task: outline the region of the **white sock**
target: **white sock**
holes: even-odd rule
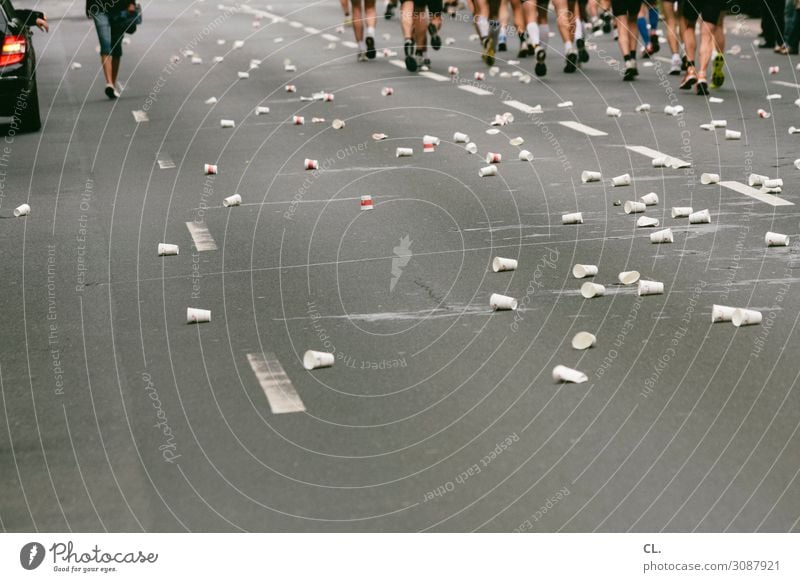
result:
[[[528,23],[526,27],[527,32],[528,36],[529,42],[536,46],[541,43],[540,39],[539,28],[536,23]]]
[[[576,40],[580,39],[583,39],[583,26],[582,22],[580,18],[576,18],[575,34],[575,38]]]
[[[366,30],[366,37],[375,37],[375,31],[374,27],[367,27]]]
[[[478,32],[480,37],[483,38],[487,37],[489,33],[489,23],[487,18],[483,16],[478,16],[477,23]]]
[[[564,44],[564,50],[565,54],[572,52],[573,46],[572,42],[567,40]]]
[[[366,44],[364,40],[358,42],[358,46],[360,51],[362,52],[366,51]]]
[[[540,24],[538,25],[541,44],[543,46],[548,46],[549,42],[549,24]]]

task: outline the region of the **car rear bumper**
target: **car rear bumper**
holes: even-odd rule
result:
[[[31,89],[31,79],[26,75],[23,67],[19,67],[13,70],[0,71],[0,116],[11,116],[25,107],[20,103],[24,102],[24,91]]]

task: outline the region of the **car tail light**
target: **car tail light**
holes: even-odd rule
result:
[[[26,51],[26,38],[22,35],[10,35],[4,37],[2,47],[0,51],[0,67],[12,65],[19,63],[24,59]]]

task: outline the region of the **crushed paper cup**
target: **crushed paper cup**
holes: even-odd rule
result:
[[[331,124],[333,129],[341,129],[345,127],[345,123],[343,120],[339,119],[334,119]]]
[[[31,207],[27,204],[23,204],[14,209],[13,213],[15,217],[23,217],[29,215],[31,211]]]
[[[490,165],[485,167],[484,167],[479,170],[479,177],[485,177],[496,176],[498,173],[497,167],[494,165]]]
[[[789,246],[789,237],[788,235],[772,232],[767,232],[765,236],[765,244],[770,247],[775,246]]]
[[[239,79],[249,79],[249,76],[250,78],[249,72],[240,71],[236,73]]]
[[[716,184],[720,182],[720,177],[718,174],[708,173],[702,173],[701,176],[701,184],[705,185]]]
[[[335,356],[331,353],[309,350],[304,353],[303,360],[303,365],[306,370],[311,370],[321,368],[325,368],[333,366],[335,361]]]
[[[217,98],[212,96],[203,102],[208,105],[212,105],[217,103],[218,101],[218,99]]]
[[[715,131],[716,127],[713,124],[709,123],[704,123],[706,124],[702,124],[698,127],[706,131]]]
[[[477,145],[473,142],[469,142],[471,143],[466,144],[465,149],[469,154],[476,154],[478,150]]]
[[[644,204],[648,206],[657,205],[659,202],[659,196],[654,192],[652,192],[640,197],[640,201],[644,203]]]
[[[766,181],[770,179],[769,176],[754,174],[756,173],[751,173],[748,177],[748,185],[752,187],[758,186],[762,186]]]
[[[296,72],[297,70],[296,66],[292,64],[287,64],[286,66],[285,64],[284,71],[287,72]]]
[[[780,178],[776,178],[774,179],[768,179],[763,182],[762,185],[765,188],[778,188],[783,186],[783,180]]]
[[[731,320],[734,326],[738,327],[743,326],[760,324],[762,320],[762,312],[754,310],[738,308],[734,310]]]
[[[795,163],[793,163],[796,169],[800,169],[800,158],[797,159],[793,162]]]
[[[449,66],[448,69],[448,73],[453,76],[457,75],[459,74],[459,70],[458,67],[453,66]]]
[[[659,156],[651,160],[651,164],[653,168],[669,167],[670,163],[670,158],[663,156]]]
[[[660,223],[659,224],[659,220],[654,218],[645,216],[640,216],[637,221],[637,227],[658,227]]]
[[[621,284],[626,285],[630,285],[634,284],[638,282],[640,278],[640,273],[637,271],[623,271],[618,274],[618,279]]]
[[[490,307],[495,310],[516,310],[518,305],[517,301],[515,298],[495,293],[490,296],[489,304],[490,302]]]
[[[174,256],[179,254],[179,247],[177,244],[159,243],[157,248],[158,256]]]
[[[593,171],[583,171],[581,175],[581,179],[583,183],[593,182],[600,181],[602,178],[601,172]]]
[[[191,64],[198,65],[203,63],[203,59],[202,58],[198,56],[195,56],[190,59]]]
[[[649,112],[651,109],[650,104],[645,103],[636,107],[635,110],[637,112]]]
[[[758,116],[763,119],[767,119],[771,117],[771,113],[770,113],[763,109],[758,109],[757,112]]]
[[[270,112],[270,108],[266,106],[257,106],[255,109],[255,113],[257,116],[269,114]]]
[[[325,118],[317,117],[312,117],[312,120],[311,120],[313,124],[322,123],[326,122]]]
[[[566,108],[574,106],[572,101],[565,101],[557,104],[557,107],[560,108]]]
[[[530,84],[532,80],[532,76],[525,74],[519,76],[519,82],[520,82],[524,84]],[[531,111],[531,113],[540,113],[541,111],[541,106],[535,106],[539,108],[539,111]]]
[[[239,49],[243,47],[245,43],[243,40],[236,40],[232,45],[234,49]]]
[[[482,72],[475,72],[474,75],[474,79],[478,81],[484,80],[485,78],[485,74]]]
[[[305,121],[303,116],[293,116],[293,124],[296,125],[304,125]]]
[[[491,68],[490,66],[489,72],[490,76],[495,76],[500,72],[500,68],[496,66],[492,66]]]
[[[572,271],[574,278],[579,279],[583,278],[597,275],[598,271],[598,267],[595,265],[575,264]]]
[[[384,140],[388,138],[388,135],[383,133],[376,133],[372,134],[372,140],[379,141]]]
[[[436,146],[440,145],[440,139],[437,137],[429,135],[424,135],[423,138],[423,144],[435,145]]]
[[[78,62],[75,62],[71,63],[71,69],[74,70],[78,70],[82,68],[82,64]]]
[[[519,146],[523,144],[525,140],[521,137],[515,137],[510,140],[509,143],[512,146]]]
[[[778,74],[780,69],[779,66],[775,65],[777,66],[770,66],[768,69],[769,74],[773,75]]]
[[[673,235],[671,230],[672,229],[668,228],[663,230],[651,233],[650,238],[651,243],[657,244],[666,243],[673,243]]]
[[[684,109],[682,105],[678,105],[674,106],[667,105],[664,109],[664,113],[671,116],[676,116],[683,113]]]
[[[781,187],[762,187],[761,190],[762,192],[772,194],[776,194],[781,193],[782,189]]]
[[[291,84],[285,86],[285,92],[291,93],[295,93],[296,91],[296,86]]]
[[[511,271],[517,270],[518,262],[519,261],[512,259],[500,257],[494,257],[492,264],[492,268],[494,272]]]
[[[789,135],[793,134],[800,133],[800,129],[799,129],[794,126],[790,126],[788,130]]]
[[[305,159],[304,162],[304,166],[305,170],[316,170],[320,167],[317,160],[309,159]]]
[[[562,224],[583,224],[582,212],[578,212],[576,213],[571,213],[562,215]]]
[[[711,319],[712,323],[723,322],[728,322],[732,321],[733,314],[737,308],[726,306],[718,305],[714,304],[712,307],[712,312]]]
[[[727,120],[711,120],[711,125],[716,128],[722,128],[727,127]]]
[[[724,101],[724,99],[717,97],[709,97],[708,101],[711,103],[723,103]]]
[[[662,282],[651,281],[645,280],[639,280],[637,292],[639,296],[650,295],[663,294],[664,290],[664,286]]]
[[[672,207],[671,214],[672,218],[685,218],[690,216],[694,212],[692,207]]]
[[[780,94],[770,94],[766,96],[767,101],[768,100],[777,100],[782,98],[782,95]]]
[[[581,293],[583,297],[587,299],[602,296],[605,294],[605,287],[602,285],[590,282],[585,282],[581,287]]]
[[[453,136],[453,142],[456,143],[468,143],[469,141],[469,137],[467,134],[459,132],[455,132]]]
[[[689,215],[689,224],[696,224],[711,223],[711,217],[708,208],[700,211],[695,212]]]
[[[400,158],[401,157],[409,157],[413,155],[413,148],[397,147],[396,150],[396,157]]]
[[[485,159],[486,163],[497,164],[495,163],[500,163],[502,158],[501,154],[497,153],[489,152],[486,155]]]
[[[725,135],[725,139],[728,140],[737,140],[741,139],[741,132],[733,130],[727,129],[726,130]]]
[[[373,210],[374,208],[373,202],[371,196],[372,195],[362,195],[361,197],[360,206],[361,210]]]
[[[204,166],[204,173],[207,175],[214,175],[218,173],[218,165],[206,164]]]
[[[585,331],[581,331],[576,334],[573,338],[571,344],[574,349],[582,350],[587,349],[593,347],[596,343],[596,337],[592,334]]]
[[[623,186],[627,186],[631,184],[631,177],[628,173],[612,178],[612,183],[614,187]]]
[[[234,128],[235,126],[235,120],[221,119],[220,122],[220,127],[223,128]]]
[[[622,113],[620,109],[609,106],[608,106],[606,110],[606,115],[610,117],[621,117]]]
[[[212,62],[216,63],[220,63],[224,61],[224,57],[220,56],[214,56],[212,60]]]
[[[532,153],[527,150],[521,150],[518,155],[518,159],[521,161],[525,161],[529,162],[533,160],[534,157]]]
[[[487,129],[485,133],[489,135],[496,135],[501,132],[500,131],[500,130],[493,128],[489,128],[491,129]]]
[[[492,121],[490,125],[493,126],[503,126],[507,124],[506,120],[503,116],[498,114],[499,115],[496,115],[494,120]]]
[[[626,214],[646,212],[646,205],[644,202],[634,201],[625,201],[623,208]]]
[[[448,46],[455,44],[456,41],[455,38],[451,37],[446,37],[444,43]]]
[[[581,383],[588,381],[588,377],[583,373],[577,370],[572,369],[562,365],[558,365],[553,369],[552,374],[554,380],[558,382]]]
[[[191,307],[187,309],[186,315],[187,323],[201,323],[210,322],[211,318],[211,310],[192,308]]]
[[[389,87],[384,87],[381,91],[382,96],[390,96],[394,94],[393,88]]]
[[[236,194],[226,197],[223,201],[223,206],[226,207],[236,206],[241,205],[242,199],[240,194]]]

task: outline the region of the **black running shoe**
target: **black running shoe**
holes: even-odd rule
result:
[[[523,42],[520,46],[519,53],[518,51],[517,58],[519,59],[528,57],[529,51],[527,44]]]
[[[687,58],[684,54],[681,58],[681,71],[684,72],[687,70],[688,66],[688,60]]]
[[[396,5],[390,2],[391,3],[387,3],[387,4],[384,16],[386,20],[390,20],[393,16]]]
[[[636,75],[635,71],[636,71],[635,67],[626,67],[623,77],[624,82],[625,81],[631,81],[635,80]]]
[[[602,29],[605,34],[610,34],[612,27],[612,21],[611,12],[605,11],[602,15],[603,24]]]
[[[105,88],[105,93],[108,98],[113,100],[117,98],[117,95],[114,86],[108,84]]]
[[[709,93],[707,80],[704,78],[699,78],[696,84],[696,91],[697,95],[707,96]]]
[[[405,63],[406,67],[409,72],[415,72],[417,69],[417,62],[414,56],[414,43],[411,41],[405,41],[404,45],[405,59]]]
[[[431,22],[428,26],[428,30],[430,37],[430,43],[433,50],[440,50],[442,43],[441,39],[438,33],[436,26]]]
[[[576,52],[569,52],[566,57],[566,62],[563,71],[565,73],[572,73],[576,72],[577,68],[578,56]]]
[[[498,52],[506,52],[507,50],[507,44],[505,40],[501,40],[498,44]]]
[[[367,46],[366,54],[367,58],[371,60],[376,58],[376,52],[374,38],[367,36],[366,39],[366,48]]]
[[[660,48],[659,38],[658,34],[654,31],[652,31],[650,37],[650,43],[652,46],[652,52],[655,53],[659,52]]]
[[[576,45],[578,49],[579,60],[581,63],[585,63],[589,61],[590,56],[585,46],[585,42],[582,38],[576,40]]]
[[[534,55],[536,59],[536,63],[534,69],[535,74],[540,77],[546,75],[547,69],[545,61],[546,55],[544,48],[540,47],[534,47]]]

